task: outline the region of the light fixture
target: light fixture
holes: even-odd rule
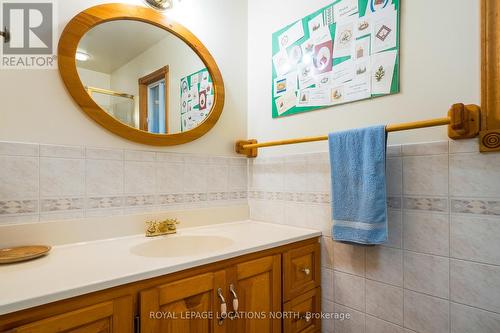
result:
[[[148,5],[155,9],[162,11],[169,9],[171,9],[173,6],[173,0],[144,0]]]
[[[76,60],[84,62],[89,60],[90,59],[90,55],[86,53],[81,51],[77,51],[75,56]]]

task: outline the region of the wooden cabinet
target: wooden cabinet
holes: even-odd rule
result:
[[[202,266],[77,297],[5,315],[0,316],[0,333],[130,333],[135,332],[156,333],[303,333],[320,331],[320,321],[306,315],[320,310],[320,249],[318,238],[307,240]],[[292,320],[286,319],[283,311],[292,312],[299,316]]]
[[[311,314],[320,313],[321,303],[321,293],[320,288],[316,288],[301,295],[284,304],[284,311],[295,314],[285,319],[284,320],[284,332],[291,333],[311,333],[320,331],[321,319]]]
[[[234,320],[230,320],[231,332],[246,333],[276,333],[281,332],[281,320],[272,318],[273,313],[281,312],[281,255],[275,255],[241,263],[236,265],[235,270],[235,282],[229,291],[232,304],[236,295],[238,303],[238,313]]]
[[[218,293],[224,288],[226,271],[222,271],[214,273],[208,273],[176,281],[147,290],[140,293],[140,319],[141,332],[150,333],[214,333],[225,332],[224,327],[220,325],[217,317],[220,317],[220,311],[216,310],[222,303]]]
[[[24,325],[15,328],[8,331],[10,333],[106,333],[133,333],[133,313],[132,298],[131,296],[109,301],[86,307],[73,311],[50,317]]]

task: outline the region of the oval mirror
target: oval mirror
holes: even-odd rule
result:
[[[65,28],[59,43],[59,66],[61,75],[69,92],[82,109],[94,120],[112,132],[133,141],[154,145],[173,145],[185,143],[196,139],[208,132],[216,123],[222,111],[224,100],[224,88],[221,74],[212,56],[199,40],[185,28],[150,8],[119,4],[107,4],[90,8],[75,16]]]

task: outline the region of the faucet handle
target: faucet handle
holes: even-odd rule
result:
[[[158,222],[156,221],[150,220],[152,221],[148,221],[144,224],[146,224],[146,233],[150,235],[155,234],[157,231],[158,226]]]

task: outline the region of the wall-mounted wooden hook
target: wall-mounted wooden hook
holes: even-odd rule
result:
[[[481,114],[481,110],[479,106],[475,105],[466,105],[459,103],[452,106],[448,113],[450,120],[450,124],[448,128],[448,136],[452,139],[464,139],[473,138],[479,135],[480,130]]]
[[[236,153],[244,155],[248,157],[249,158],[253,158],[257,157],[258,153],[258,148],[245,148],[244,145],[255,144],[257,144],[257,140],[253,139],[249,140],[241,140],[237,141],[235,145],[235,149]]]

